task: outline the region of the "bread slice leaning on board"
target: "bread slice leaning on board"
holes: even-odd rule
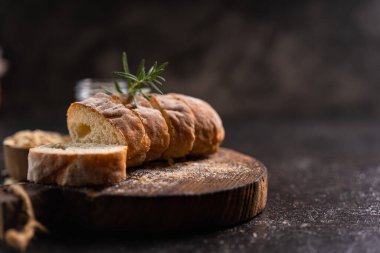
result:
[[[65,186],[105,185],[117,183],[126,179],[126,172],[127,146],[96,144],[66,143],[50,144],[37,147],[30,149],[28,157],[28,172],[27,179],[32,182],[47,184],[55,184]]]
[[[123,99],[116,96],[112,96],[102,93],[97,93],[96,95],[79,102],[72,103],[67,112],[67,123],[72,141],[79,143],[95,143],[124,145],[128,146],[127,166],[135,166],[147,161],[159,159],[167,159],[184,157],[188,155],[205,155],[215,153],[220,145],[224,138],[224,130],[221,119],[215,110],[207,102],[191,97],[173,93],[164,95],[150,94],[150,101],[142,97],[137,98],[138,106],[134,108],[125,103]]]

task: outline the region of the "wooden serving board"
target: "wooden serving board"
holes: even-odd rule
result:
[[[22,184],[31,198],[37,218],[51,230],[78,229],[122,230],[133,232],[159,232],[222,227],[236,224],[250,219],[262,211],[266,205],[267,193],[267,171],[264,165],[255,159],[231,150],[222,148],[219,152],[207,158],[190,160],[175,163],[171,165],[165,162],[154,162],[138,168],[128,170],[129,179],[117,185],[94,188],[68,188],[28,183]],[[1,186],[0,191],[0,230],[3,231],[10,227],[16,227],[21,224],[25,218],[22,211],[22,206],[19,198],[7,190],[7,186]]]

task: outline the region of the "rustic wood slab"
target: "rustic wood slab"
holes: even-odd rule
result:
[[[156,232],[186,230],[221,227],[233,225],[250,219],[262,211],[266,205],[267,193],[267,171],[264,165],[255,159],[231,150],[222,148],[218,153],[204,159],[193,159],[175,163],[171,165],[165,162],[154,162],[141,167],[128,170],[129,179],[117,185],[94,188],[68,188],[28,183],[22,184],[30,196],[38,219],[51,230],[60,230],[78,228],[84,229],[119,230],[134,232]],[[22,211],[22,206],[18,197],[7,191],[7,187],[3,185],[0,189],[0,233],[10,227],[16,227],[22,223],[25,218]]]

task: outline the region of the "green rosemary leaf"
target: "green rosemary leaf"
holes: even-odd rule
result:
[[[157,80],[153,80],[153,82],[161,86],[163,85],[162,82],[161,82]]]
[[[118,81],[115,80],[114,82],[116,90],[121,94],[123,94],[123,92],[118,82]]]
[[[127,56],[126,52],[123,52],[122,59],[123,69],[125,73],[130,73],[128,63]]]
[[[129,73],[119,72],[113,72],[114,75],[117,76],[129,79],[133,81],[137,82],[140,80],[137,77]]]
[[[147,76],[149,76],[155,71],[157,66],[157,62],[155,62],[153,66],[149,69]]]
[[[158,93],[163,94],[163,93],[153,82],[149,82],[152,88],[158,92]]]
[[[163,92],[159,89],[157,85],[162,86],[165,79],[161,76],[168,64],[167,62],[160,65],[156,62],[151,66],[147,72],[145,68],[145,59],[141,60],[136,72],[136,75],[131,74],[129,69],[127,57],[127,54],[124,52],[122,56],[123,71],[116,71],[112,73],[116,77],[124,79],[128,85],[127,93],[129,104],[132,106],[137,106],[136,96],[140,94],[147,99],[151,99],[142,91],[146,87],[151,89],[163,95]],[[118,93],[123,93],[119,83],[115,80],[115,88]]]
[[[161,76],[158,76],[156,77],[164,82],[167,80]]]
[[[145,78],[146,74],[145,73],[145,59],[142,59],[137,69],[137,75],[138,79],[142,79]]]
[[[157,67],[157,70],[162,72],[166,67],[168,64],[168,62],[166,62],[162,64]]]
[[[124,72],[126,73],[130,73],[129,69],[127,56],[126,52],[123,52],[122,59],[122,63]],[[129,80],[125,80],[127,81],[127,84],[129,84]]]
[[[149,101],[150,101],[150,97],[145,94],[146,93],[141,92],[141,95],[146,99]]]
[[[115,92],[109,89],[107,88],[109,87],[102,86],[101,88],[108,93],[112,94],[113,96],[114,93]]]

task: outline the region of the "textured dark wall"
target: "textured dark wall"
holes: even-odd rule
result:
[[[336,117],[361,116],[378,117],[380,113],[379,87],[380,73],[380,1],[202,1],[12,1],[0,1],[0,44],[9,63],[9,71],[2,81],[3,89],[3,101],[0,114],[4,118],[17,113],[17,117],[53,117],[58,114],[63,116],[69,102],[73,100],[75,81],[87,77],[109,77],[112,70],[120,69],[120,55],[123,50],[128,51],[133,67],[143,57],[150,61],[169,61],[166,90],[185,93],[206,99],[217,108],[224,117]]]

